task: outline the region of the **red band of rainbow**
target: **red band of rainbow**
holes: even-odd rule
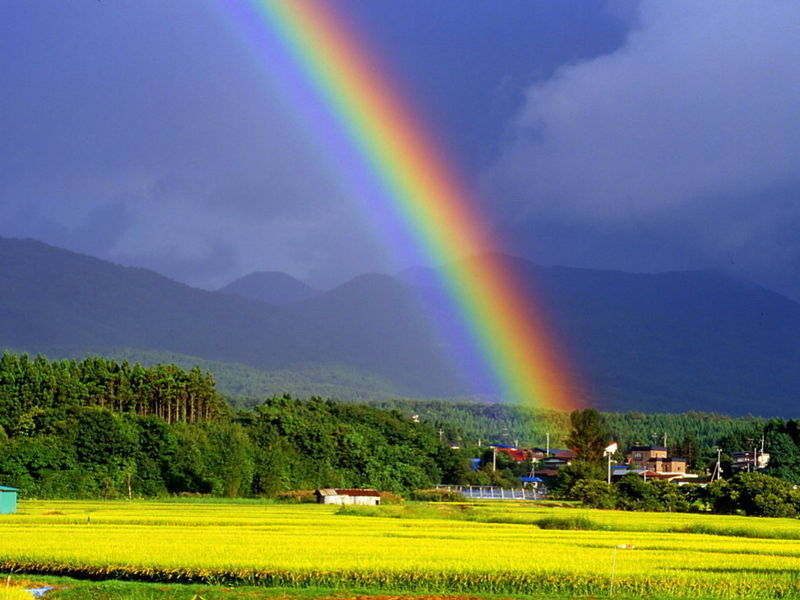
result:
[[[454,306],[471,333],[506,399],[538,408],[572,410],[579,405],[564,361],[560,359],[545,325],[537,316],[529,299],[497,254],[484,254],[493,249],[475,200],[454,175],[434,142],[375,62],[354,34],[322,0],[227,0],[249,21],[248,28],[265,28],[262,33],[276,40],[335,123],[341,133],[371,173],[381,191],[381,202],[388,202],[423,255],[442,267],[443,283]],[[463,260],[479,254],[481,259]]]

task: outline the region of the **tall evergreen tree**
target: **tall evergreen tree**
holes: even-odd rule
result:
[[[603,458],[604,449],[608,446],[611,438],[610,434],[602,422],[599,412],[595,408],[573,411],[570,415],[571,430],[566,442],[576,454],[576,459],[592,463],[600,463]]]

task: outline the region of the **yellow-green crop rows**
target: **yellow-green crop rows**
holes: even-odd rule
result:
[[[22,502],[19,514],[0,516],[0,571],[143,580],[384,589],[468,593],[492,592],[510,594],[547,592],[607,596],[610,591],[612,561],[616,552],[614,592],[622,596],[669,596],[693,598],[800,598],[800,539],[765,539],[775,534],[800,538],[800,520],[611,512],[501,505],[481,508],[487,515],[517,520],[521,523],[491,523],[441,519],[409,519],[340,515],[335,507],[315,505],[83,502]],[[606,529],[598,531],[543,530],[532,524],[537,518],[579,515],[600,524]],[[672,532],[694,523],[729,533],[722,535]],[[733,537],[734,531],[744,531],[755,537]]]

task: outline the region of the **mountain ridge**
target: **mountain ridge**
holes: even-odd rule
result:
[[[216,291],[237,295],[257,301],[280,306],[287,305],[313,297],[322,292],[286,273],[273,271],[256,271],[239,278]]]
[[[99,353],[117,348],[169,352],[276,373],[296,373],[322,374],[302,390],[342,390],[347,393],[424,397],[491,396],[497,393],[460,370],[454,358],[469,355],[461,341],[443,333],[442,321],[452,318],[448,305],[431,301],[433,288],[441,286],[440,274],[431,269],[408,270],[395,276],[372,274],[360,276],[335,288],[280,307],[227,293],[199,290],[141,268],[122,266],[30,240],[0,239],[0,276],[7,286],[0,298],[0,345],[33,351],[69,346]],[[800,374],[795,367],[800,359],[800,304],[774,291],[712,271],[678,271],[650,274],[543,266],[517,257],[502,258],[546,323],[558,335],[555,342],[583,385],[589,402],[605,410],[652,412],[698,410],[738,415],[791,416],[800,390]],[[430,310],[421,310],[420,299],[426,300]],[[282,392],[269,387],[263,395]]]

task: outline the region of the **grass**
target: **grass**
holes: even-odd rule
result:
[[[530,504],[414,505],[357,509],[318,505],[285,505],[260,503],[66,502],[22,502],[20,513],[0,518],[0,572],[207,586],[236,586],[237,593],[251,586],[282,589],[292,593],[321,588],[351,595],[355,589],[387,594],[410,593],[534,596],[608,596],[614,548],[623,544],[634,549],[616,551],[615,595],[627,598],[800,598],[799,542],[800,520],[657,513],[632,513],[535,506]],[[96,584],[109,594],[116,584]]]
[[[30,600],[30,594],[19,592],[24,588],[33,588],[45,585],[55,588],[44,597],[48,600],[323,600],[508,600],[508,594],[433,595],[407,592],[390,595],[370,588],[356,588],[345,591],[334,588],[315,587],[296,589],[244,586],[231,587],[218,585],[190,584],[175,584],[109,581],[91,581],[62,577],[50,577],[43,578],[14,577],[8,589],[0,587],[0,600]],[[515,594],[515,600],[575,600],[579,598],[594,600],[591,596],[576,597],[572,594]],[[615,595],[616,600],[623,600],[631,596],[619,596]],[[687,598],[668,597],[672,600],[691,600]],[[654,596],[648,600],[656,600],[660,597]]]
[[[339,515],[418,519],[442,519],[489,523],[532,525],[542,529],[633,532],[640,531],[671,533],[689,533],[759,539],[800,540],[800,523],[795,519],[761,519],[748,517],[677,513],[638,513],[622,511],[580,510],[574,507],[566,511],[543,510],[542,505],[518,504],[501,506],[476,503],[438,503],[434,505],[425,504],[397,506],[341,506]]]

